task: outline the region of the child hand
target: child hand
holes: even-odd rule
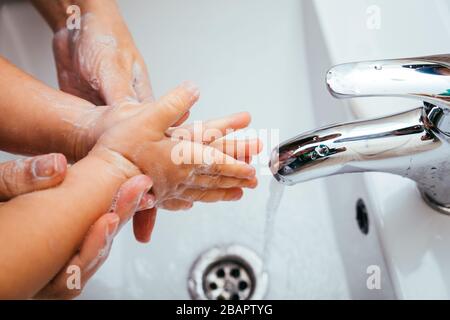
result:
[[[249,125],[251,118],[247,112],[243,112],[200,123],[200,131],[196,124],[185,125],[178,127],[174,126],[165,131],[166,136],[177,136],[177,132],[189,132],[182,137],[189,140],[196,139],[198,143],[209,145],[234,158],[248,163],[252,160],[252,156],[257,155],[262,150],[262,145],[259,139],[246,139],[226,138],[226,134],[241,129],[245,128]],[[84,157],[93,146],[101,135],[105,131],[127,118],[137,114],[150,106],[139,104],[126,104],[115,107],[103,106],[94,108],[83,118],[85,122],[78,127],[84,132],[75,136],[82,137],[77,139],[78,155],[76,159]],[[161,202],[160,207],[170,210],[185,210],[192,207],[192,201],[188,201],[180,199],[173,199],[162,203]],[[187,118],[190,112],[186,112],[184,116],[178,121],[178,124]],[[210,135],[209,132],[220,132],[219,138]],[[257,186],[257,182],[255,179],[253,187]]]
[[[198,89],[188,83],[179,87],[155,103],[149,105],[143,110],[124,120],[104,133],[90,154],[108,161],[114,161],[114,157],[119,156],[126,158],[140,168],[142,172],[152,177],[154,184],[152,191],[155,195],[158,207],[168,200],[177,199],[190,202],[200,200],[209,202],[223,200],[238,200],[242,195],[242,187],[251,187],[256,186],[255,169],[243,161],[239,161],[210,146],[195,142],[184,140],[177,140],[167,136],[166,131],[184,115],[197,100],[199,95]],[[174,149],[187,151],[180,163],[175,157]]]
[[[226,135],[231,131],[247,127],[250,122],[250,116],[247,112],[243,112],[230,116],[191,125],[185,125],[178,127],[169,128],[165,133],[174,138],[180,136],[185,139],[208,145],[235,159],[250,163],[253,156],[259,154],[262,148],[262,142],[258,139],[248,139],[226,138]],[[193,202],[185,199],[172,199],[162,203],[160,207],[170,210],[180,210],[192,208]],[[246,187],[253,188],[257,186],[257,180],[255,177],[250,184]],[[196,201],[203,201],[201,198]]]

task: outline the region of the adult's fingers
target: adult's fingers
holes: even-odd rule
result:
[[[139,102],[144,103],[150,103],[155,101],[154,96],[147,69],[144,62],[140,63],[136,61],[133,65],[133,88],[136,93]]]
[[[153,184],[151,179],[148,176],[140,175],[132,178],[122,185],[118,193],[119,197],[114,205],[114,210],[121,218],[121,226],[127,222],[133,216],[133,228],[136,240],[142,242],[146,242],[150,241],[151,234],[155,223],[156,215],[156,208],[154,211],[155,199],[154,195],[148,193]]]
[[[133,230],[136,240],[143,243],[146,243],[150,241],[152,232],[156,221],[157,208],[153,208],[141,211],[140,211],[135,214],[133,218]]]
[[[145,207],[141,202],[143,198],[147,199],[147,193],[151,188],[153,184],[152,179],[145,175],[137,175],[124,183],[120,188],[114,201],[110,211],[116,213],[120,218],[120,223],[119,227],[123,226],[139,209]],[[154,197],[152,200],[154,204]]]
[[[79,295],[87,282],[96,272],[107,258],[109,254],[113,238],[117,231],[120,220],[119,216],[114,213],[107,213],[99,218],[89,231],[79,251],[54,278],[54,279],[34,297],[38,299],[72,299]],[[79,287],[75,286],[68,286],[68,278],[76,272],[80,275],[79,283]]]
[[[95,88],[98,87],[100,94],[107,105],[112,106],[117,106],[126,102],[135,101],[135,102],[139,101],[135,90],[133,86],[133,75],[131,71],[121,66],[121,63],[117,63],[113,58],[99,62],[101,63],[100,70],[104,70],[100,74],[99,83],[92,83],[91,86]]]
[[[109,213],[105,214],[99,218],[89,231],[82,244],[79,251],[69,262],[43,290],[37,294],[36,298],[48,298],[67,299],[75,297],[81,292],[85,284],[99,268],[107,258],[111,247],[112,241],[120,226],[124,224],[135,212],[140,207],[145,207],[142,199],[152,185],[152,180],[143,174],[130,179],[121,186],[114,200]],[[79,288],[69,289],[67,285],[67,280],[71,273],[72,268],[78,268],[81,276]],[[146,205],[151,201],[149,197],[146,197]]]
[[[120,221],[120,218],[115,212],[102,215],[91,228],[86,237],[81,247],[78,255],[79,259],[79,264],[83,277],[82,281],[87,282],[90,278],[98,269],[108,257],[111,247],[113,239],[117,233]]]
[[[67,168],[67,161],[63,154],[48,154],[39,156],[0,163],[0,200],[2,201],[10,199],[16,196],[34,191],[50,188],[56,186],[64,180]]]

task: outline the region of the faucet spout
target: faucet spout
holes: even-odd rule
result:
[[[447,111],[433,105],[425,104],[425,106],[408,111],[376,119],[357,121],[328,126],[302,134],[284,142],[273,151],[270,163],[271,170],[275,178],[283,184],[290,185],[309,180],[332,175],[347,173],[373,171],[390,173],[407,177],[417,182],[419,188],[425,196],[442,206],[450,208],[450,151],[448,145],[446,132],[442,132],[438,126],[449,121]]]
[[[372,171],[385,172],[399,175],[415,180],[426,202],[439,211],[450,215],[450,55],[435,56],[390,60],[369,61],[343,64],[335,66],[328,71],[326,81],[328,89],[334,97],[341,98],[376,96],[394,96],[420,99],[423,103],[422,107],[376,119],[363,120],[328,126],[302,134],[283,143],[274,150],[269,164],[274,177],[281,183],[290,185],[309,180],[336,174]]]

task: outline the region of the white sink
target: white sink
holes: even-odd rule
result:
[[[281,140],[326,123],[348,120],[352,115],[344,104],[331,98],[325,88],[324,79],[327,68],[338,61],[327,36],[325,4],[345,10],[350,4],[317,1],[317,13],[314,2],[287,0],[282,3],[266,0],[199,0],[192,2],[177,0],[118,1],[132,33],[148,64],[156,93],[160,95],[184,79],[190,79],[199,84],[202,90],[202,98],[191,114],[193,119],[205,119],[243,110],[249,110],[253,116],[252,129],[280,129]],[[399,281],[392,253],[401,250],[399,243],[408,244],[408,235],[403,228],[414,225],[412,218],[420,219],[420,213],[408,215],[399,211],[387,217],[394,191],[383,194],[376,191],[393,178],[411,192],[403,194],[409,200],[422,203],[410,183],[394,177],[356,174],[322,179],[286,188],[274,224],[274,235],[271,241],[272,255],[264,263],[269,282],[266,298],[273,299],[357,299],[408,297]],[[196,204],[190,212],[176,213],[160,211],[151,244],[142,246],[134,241],[130,227],[126,227],[116,239],[109,259],[88,285],[80,298],[138,298],[181,299],[188,298],[187,281],[191,265],[202,252],[216,245],[227,244],[241,244],[261,255],[264,244],[264,231],[270,176],[260,174],[260,186],[255,190],[247,191],[243,200],[235,203]],[[55,73],[50,47],[50,32],[28,3],[8,3],[0,4],[0,51],[15,63],[49,84],[55,86]],[[366,236],[359,230],[355,216],[355,203],[360,198],[364,199],[369,209],[369,232]],[[381,268],[381,290],[367,289],[367,268],[373,264]],[[408,249],[411,255],[425,255],[428,241]],[[387,270],[377,232],[379,226],[381,238],[391,269]],[[406,272],[419,268],[416,261],[410,265],[396,267]],[[355,55],[341,58],[354,60],[372,58]],[[395,274],[395,295],[390,279],[389,270]],[[441,216],[430,212],[427,217],[448,221]],[[265,165],[271,146],[266,146],[266,155],[261,159]],[[442,232],[443,240],[433,240],[437,247],[446,239]],[[396,231],[400,236],[400,243],[393,242]],[[324,25],[325,39],[322,34],[319,22]],[[415,233],[427,226],[418,224]],[[405,47],[405,55],[415,55],[418,50],[407,53]],[[336,36],[343,35],[341,29],[336,29]],[[445,269],[438,268],[440,278]],[[429,276],[416,281],[428,281]],[[416,236],[412,245],[421,239]]]
[[[407,179],[387,174],[375,173],[366,173],[365,179],[373,206],[372,210],[376,219],[378,233],[397,297],[407,299],[450,299],[450,253],[447,247],[450,235],[450,217],[437,213],[423,202],[413,182]],[[326,0],[315,0],[316,7],[332,64],[362,60],[410,57],[450,53],[450,21],[450,3],[445,0],[399,0],[395,1],[377,0],[353,0],[341,2]],[[402,111],[420,105],[419,101],[397,98],[366,98],[353,100],[348,103],[357,118],[373,117]],[[380,29],[365,28],[366,22],[372,11],[366,12],[368,8],[375,6],[379,9],[381,20]]]

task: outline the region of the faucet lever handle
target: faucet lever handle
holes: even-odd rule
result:
[[[415,58],[369,61],[341,64],[333,67],[328,71],[326,80],[328,89],[333,96],[339,98],[382,96],[387,96],[410,97],[445,107],[450,108],[450,54]]]

